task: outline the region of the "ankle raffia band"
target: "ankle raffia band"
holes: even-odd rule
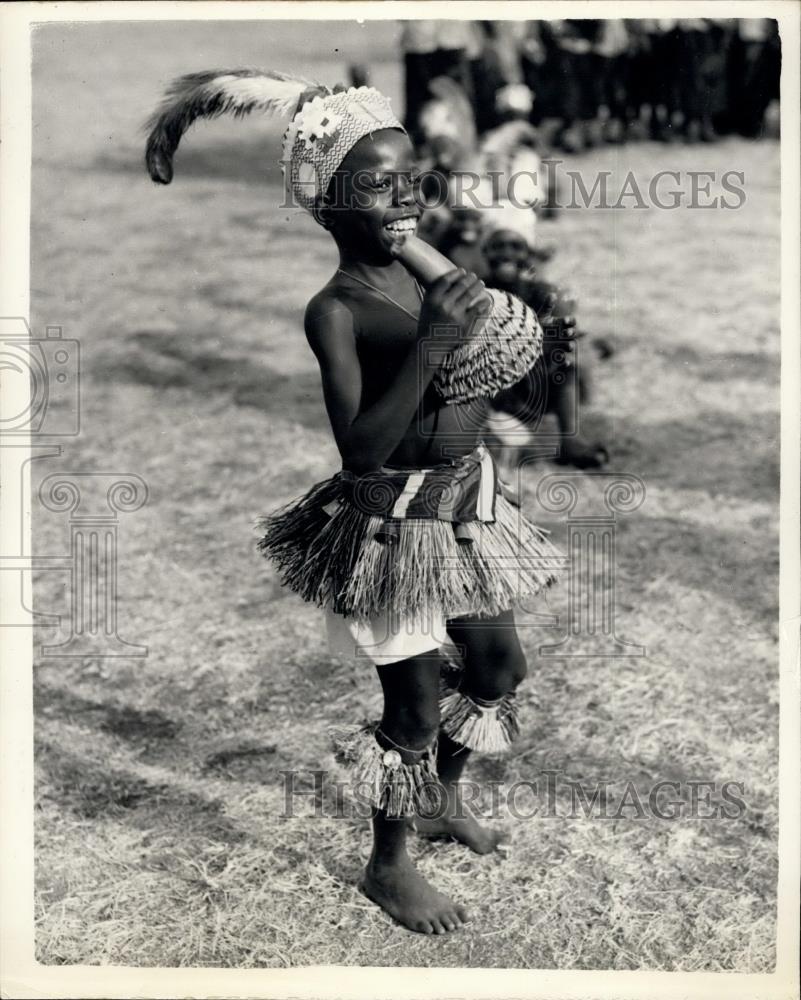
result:
[[[454,742],[470,749],[488,753],[499,753],[509,748],[519,731],[515,691],[509,692],[499,699],[486,700],[443,686],[440,699],[441,729]]]
[[[406,817],[418,814],[429,814],[439,806],[440,790],[435,764],[436,742],[420,751],[407,750],[396,744],[381,732],[376,723],[363,726],[353,726],[336,730],[333,735],[335,760],[351,770],[351,787],[354,795],[392,817]]]

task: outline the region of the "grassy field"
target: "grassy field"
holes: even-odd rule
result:
[[[618,353],[598,373],[591,422],[608,434],[614,469],[641,476],[648,496],[639,511],[619,520],[618,632],[648,649],[642,659],[540,659],[535,650],[554,634],[530,627],[520,630],[531,661],[520,744],[506,759],[476,763],[472,776],[510,783],[555,771],[587,786],[608,778],[613,797],[631,781],[644,795],[657,780],[743,782],[747,809],[738,819],[576,818],[498,819],[512,834],[509,855],[477,858],[456,845],[416,841],[411,850],[424,873],[472,907],[475,919],[463,933],[431,940],[401,930],[359,894],[354,884],[370,845],[365,822],[313,817],[308,798],[286,819],[280,771],[327,769],[329,725],[376,713],[381,697],[370,669],[329,659],[318,613],[285,592],[253,548],[252,521],[332,471],[336,465],[313,360],[300,330],[303,307],[334,266],[333,244],[307,217],[278,209],[276,130],[261,123],[218,123],[198,130],[179,157],[174,186],[156,190],[142,171],[139,125],[167,80],[180,71],[225,64],[274,66],[337,79],[348,61],[368,51],[376,83],[397,95],[400,79],[392,26],[183,25],[50,27],[40,31],[35,48],[32,304],[34,326],[57,324],[82,343],[82,432],[58,458],[33,464],[35,483],[51,471],[134,472],[148,482],[150,502],[120,521],[119,626],[122,638],[148,646],[147,659],[36,660],[37,958],[44,963],[241,967],[322,964],[769,971],[774,961],[776,875],[779,174],[777,143],[727,140],[703,149],[644,144],[577,157],[569,165],[649,178],[659,169],[745,171],[747,202],[739,211],[568,211],[542,230],[560,248],[551,272],[578,288],[586,327],[615,341]],[[35,549],[53,555],[69,548],[66,517],[36,509]],[[67,579],[43,573],[37,581],[37,609],[69,615]],[[535,508],[536,477],[555,469],[543,463],[524,481],[530,512],[563,543],[565,521]],[[539,608],[564,617],[567,591],[562,583]],[[601,487],[587,475],[581,491],[597,503]],[[37,642],[58,641],[57,629],[38,629]]]

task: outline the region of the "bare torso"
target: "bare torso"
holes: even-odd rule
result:
[[[366,287],[350,275],[338,271],[324,290],[348,308],[353,317],[357,352],[361,373],[362,390],[360,412],[369,407],[386,392],[404,358],[418,338],[417,326],[422,294],[415,281],[409,276],[407,281],[394,283],[387,291],[393,302],[377,291]],[[446,404],[432,383],[423,395],[415,417],[385,464],[404,467],[429,467],[471,452],[477,443],[488,405],[484,400],[463,404]],[[427,348],[423,342],[418,349],[422,351]]]

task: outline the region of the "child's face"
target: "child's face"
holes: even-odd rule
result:
[[[419,195],[414,177],[416,171],[412,144],[405,134],[397,130],[385,129],[361,139],[345,157],[329,190],[329,207],[326,211],[326,222],[339,245],[361,260],[376,264],[387,264],[394,260],[391,250],[404,236],[415,232],[420,215]]]
[[[484,254],[490,274],[490,280],[499,283],[510,285],[519,280],[528,266],[530,258],[530,251],[527,243],[523,237],[510,230],[498,229],[487,240],[484,246]]]
[[[466,244],[475,244],[478,240],[480,235],[481,215],[479,211],[471,208],[455,207],[452,211],[452,228],[459,241]]]

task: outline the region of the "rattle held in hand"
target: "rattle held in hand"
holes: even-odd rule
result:
[[[522,300],[507,292],[496,289],[487,289],[488,306],[465,337],[464,342],[445,356],[433,380],[440,395],[449,403],[459,403],[481,398],[489,398],[520,381],[533,367],[542,351],[542,331],[535,314]],[[406,235],[396,253],[397,258],[420,283],[427,287],[444,274],[452,270],[454,266],[444,255],[414,235]]]

